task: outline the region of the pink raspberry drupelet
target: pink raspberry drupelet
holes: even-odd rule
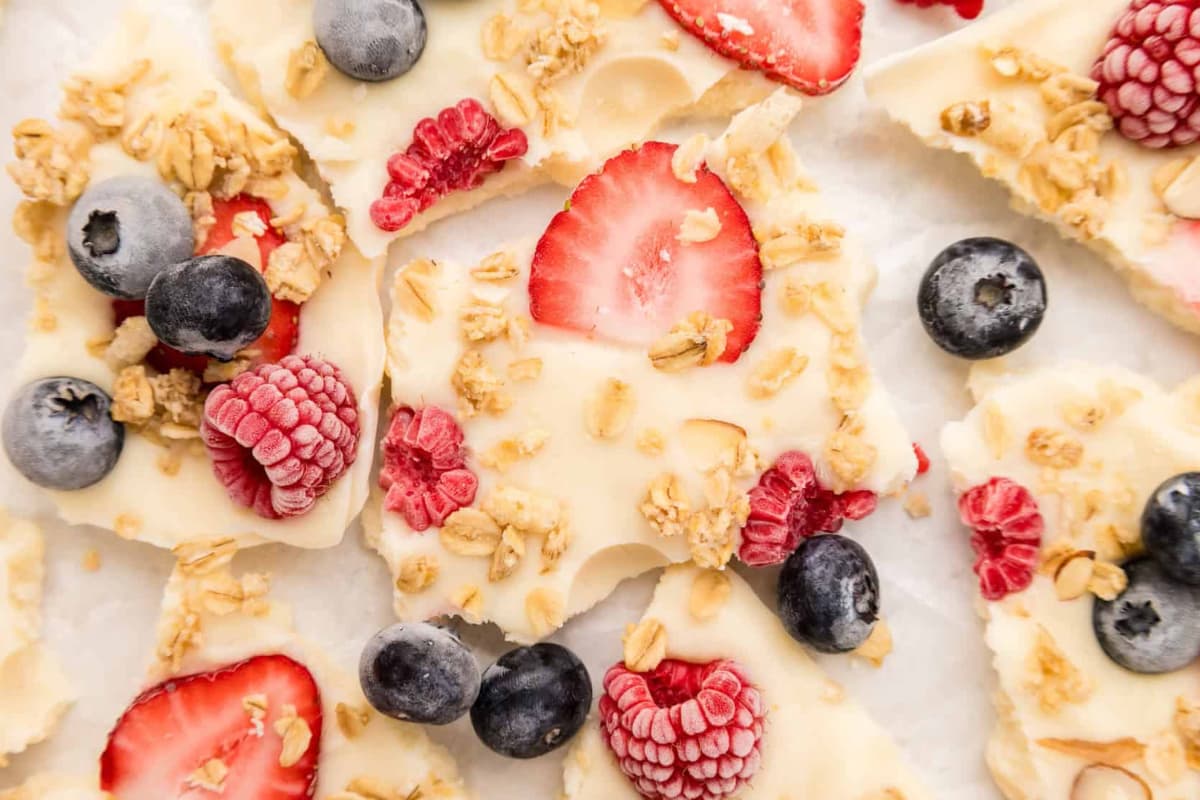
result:
[[[962,521],[974,531],[970,542],[978,557],[973,568],[979,578],[981,595],[987,600],[996,601],[1011,593],[1020,591],[1030,586],[1037,563],[1044,523],[1035,500],[1026,488],[1006,478],[992,478],[985,483],[971,488],[960,496],[958,506]]]
[[[290,355],[275,364],[263,364],[213,389],[206,402],[200,433],[212,460],[214,473],[236,503],[253,509],[259,515],[270,520],[304,515],[354,463],[359,436],[359,415],[355,394],[336,367],[316,357]]]
[[[738,554],[740,560],[750,566],[764,566],[781,563],[799,546],[801,539],[823,532],[837,532],[845,519],[858,520],[874,512],[878,500],[873,492],[862,490],[837,494],[820,485],[811,459],[800,451],[789,451],[782,454],[770,468],[765,471],[749,495],[751,511],[742,532],[742,541]]]
[[[649,673],[635,673],[618,663],[604,676],[604,692],[599,701],[601,733],[617,759],[621,769],[642,796],[651,800],[720,800],[733,797],[751,781],[760,768],[766,709],[758,689],[752,684],[744,668],[729,659],[702,664],[667,659]]]
[[[384,461],[380,476],[380,486],[387,491],[384,502],[385,510],[400,513],[413,531],[422,532],[435,525],[440,527],[452,513],[474,502],[478,481],[476,476],[466,465],[466,452],[463,433],[453,416],[434,405],[419,409],[400,407],[394,413],[382,446]]]
[[[1200,139],[1200,0],[1134,0],[1117,22],[1101,55],[1093,67],[1091,77],[1099,83],[1097,95],[1107,106],[1120,133],[1128,139],[1150,148],[1167,148],[1188,145]]]

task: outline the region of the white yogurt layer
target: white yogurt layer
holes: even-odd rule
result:
[[[112,800],[112,796],[96,788],[96,780],[78,777],[42,774],[31,778],[19,786],[0,793],[0,800]]]
[[[310,300],[301,307],[298,353],[319,355],[338,366],[359,399],[360,441],[357,461],[306,516],[277,521],[267,520],[232,502],[212,472],[210,461],[197,439],[173,472],[162,467],[168,450],[129,429],[117,467],[100,483],[80,491],[48,492],[64,521],[118,530],[123,536],[167,548],[192,540],[233,537],[241,547],[272,541],[310,548],[334,546],[366,500],[383,367],[382,314],[378,294],[383,259],[366,259],[348,245]],[[278,136],[251,108],[235,98],[215,77],[198,65],[198,57],[166,23],[140,12],[128,12],[118,33],[101,50],[84,74],[102,85],[141,58],[150,61],[150,73],[125,93],[126,118],[132,121],[152,112],[168,117],[194,106],[200,97],[211,98],[207,106],[240,121],[250,131],[271,138]],[[111,299],[88,286],[64,253],[54,264],[40,264],[38,281],[39,307],[50,311],[51,325],[36,319],[30,330],[25,351],[16,371],[20,383],[48,376],[67,375],[90,380],[111,393],[116,373],[89,344],[113,334]],[[114,139],[91,147],[91,181],[127,174],[158,175],[153,163],[132,159]],[[279,217],[296,212],[302,222],[329,214],[319,194],[289,171],[284,178],[287,194],[269,202]],[[53,221],[55,235],[62,239],[67,215],[63,210]]]
[[[933,797],[909,767],[894,741],[841,686],[824,674],[744,581],[733,572],[727,573],[732,585],[728,599],[711,618],[701,621],[689,612],[689,598],[701,570],[683,566],[667,569],[643,618],[661,621],[666,631],[666,658],[701,663],[731,658],[743,666],[762,695],[766,711],[761,770],[738,796],[746,800],[777,800],[781,798],[835,798],[849,800],[919,800]],[[568,800],[633,800],[639,797],[600,735],[598,721],[591,719],[567,756],[564,778],[564,797]]]
[[[604,33],[604,43],[575,71],[568,71],[551,83],[569,123],[547,131],[544,113],[519,124],[530,138],[528,154],[476,189],[447,196],[395,235],[375,227],[367,211],[387,185],[386,159],[409,146],[416,123],[466,98],[477,98],[492,110],[490,85],[496,75],[525,75],[524,47],[518,37],[509,58],[488,59],[484,49],[484,24],[504,13],[523,34],[532,34],[554,24],[555,16],[537,4],[497,0],[427,4],[428,40],[422,56],[411,72],[391,81],[377,84],[357,82],[332,68],[312,93],[299,98],[288,90],[288,68],[292,53],[314,39],[311,0],[215,0],[212,13],[214,34],[248,93],[305,147],[332,188],[336,203],[347,211],[349,235],[368,256],[381,254],[389,241],[498,195],[518,193],[539,182],[555,179],[573,183],[621,147],[649,136],[664,119],[685,114],[736,110],[765,95],[770,83],[756,73],[742,71],[683,31],[655,2],[602,1],[595,29]],[[547,2],[546,8],[571,5]]]
[[[0,508],[0,766],[4,765],[6,756],[23,752],[27,747],[48,738],[74,698],[74,693],[59,662],[40,641],[44,545],[40,530],[30,522],[11,518]]]
[[[845,239],[838,251],[765,272],[762,327],[753,345],[736,362],[667,373],[653,367],[644,348],[588,338],[577,333],[532,323],[526,343],[507,338],[464,348],[459,310],[476,296],[492,297],[511,318],[527,317],[531,243],[508,248],[520,273],[509,281],[483,283],[461,265],[443,264],[431,276],[429,299],[436,312],[428,319],[407,310],[403,269],[396,284],[388,340],[392,400],[398,405],[435,406],[454,414],[460,401],[450,379],[461,354],[476,349],[500,377],[510,363],[541,359],[540,378],[504,381],[513,403],[507,413],[458,416],[471,454],[467,464],[480,479],[476,505],[485,504],[499,486],[529,491],[562,508],[571,539],[556,564],[547,569],[538,552],[546,538],[526,535],[526,555],[508,576],[489,581],[491,558],[460,554],[444,547],[436,529],[414,534],[399,514],[383,510],[377,497],[364,517],[369,539],[399,578],[423,559],[437,565],[437,579],[425,587],[397,587],[396,610],[403,619],[425,619],[447,613],[496,622],[514,641],[538,639],[607,595],[622,580],[658,566],[691,560],[686,536],[659,536],[640,511],[651,481],[667,473],[677,476],[690,496],[692,509],[703,509],[709,455],[697,454],[692,435],[698,420],[716,421],[721,430],[744,430],[744,458],[731,483],[736,491],[748,490],[783,451],[800,450],[810,455],[825,486],[870,489],[883,495],[900,489],[916,470],[911,443],[883,386],[864,359],[858,317],[875,280],[874,268],[854,243]],[[730,127],[739,136],[722,136],[708,148],[708,162],[716,171],[730,148],[757,132],[762,150],[778,141],[800,102],[782,91],[765,103],[745,111]],[[745,202],[752,222],[804,219],[827,223],[820,194],[807,186],[777,190],[766,203]],[[631,397],[620,434],[598,439],[586,426],[586,417],[609,378],[625,382]],[[810,360],[802,372],[773,396],[755,397],[748,389],[752,374],[772,353],[789,346]],[[847,345],[866,386],[859,407],[845,412],[834,401],[836,343]],[[788,284],[826,287],[831,306],[840,310],[839,335],[819,311],[786,312],[782,301]],[[849,487],[843,469],[830,461],[834,441],[847,426],[872,457]],[[517,460],[502,472],[482,465],[481,457],[500,442],[532,433],[544,441],[535,454]],[[645,446],[648,431],[661,437],[661,453]],[[537,609],[553,611],[548,620]]]
[[[289,607],[265,600],[263,606],[238,610],[224,615],[214,614],[204,601],[206,587],[218,580],[233,580],[226,565],[200,575],[176,570],[167,585],[159,629],[160,642],[172,640],[182,618],[198,635],[194,645],[176,650],[178,669],[163,659],[161,644],[150,675],[154,683],[168,677],[212,670],[258,655],[284,654],[307,666],[320,690],[323,715],[316,797],[330,797],[349,790],[349,783],[358,780],[372,781],[396,797],[428,796],[453,800],[467,800],[475,795],[465,790],[450,752],[431,742],[419,726],[403,723],[381,716],[368,706],[353,671],[338,665],[315,644],[300,637],[293,629]],[[345,718],[365,714],[366,725],[346,725]],[[265,735],[274,735],[268,721]]]
[[[967,154],[984,175],[1008,186],[1017,209],[1055,225],[1064,236],[1081,241],[1107,259],[1127,279],[1136,298],[1183,328],[1200,333],[1200,272],[1194,268],[1199,244],[1195,222],[1170,213],[1171,209],[1191,215],[1181,203],[1164,204],[1154,187],[1156,174],[1172,162],[1185,163],[1200,153],[1200,145],[1168,150],[1149,150],[1112,131],[1087,133],[1080,128],[1060,134],[1069,121],[1059,110],[1072,101],[1093,102],[1086,85],[1079,95],[1062,94],[1054,107],[1045,100],[1048,94],[1074,78],[1088,76],[1120,14],[1129,6],[1126,0],[1023,0],[947,37],[876,64],[866,73],[868,95],[930,146]],[[986,130],[960,136],[943,128],[942,113],[956,104],[987,102],[991,120]],[[1086,114],[1082,127],[1104,124],[1107,114],[1101,106]],[[1039,79],[1056,68],[1065,69],[1069,75]],[[1085,165],[1086,177],[1073,174],[1080,166]],[[1000,53],[994,65],[990,54]],[[1046,138],[1056,136],[1053,147]]]
[[[1140,545],[1139,519],[1146,498],[1165,478],[1200,467],[1200,382],[1193,380],[1170,393],[1144,377],[1120,368],[1069,364],[1009,375],[979,368],[971,383],[978,404],[963,421],[946,426],[941,442],[959,492],[998,476],[1020,483],[1034,495],[1045,521],[1042,555],[1060,549],[1094,551],[1101,561],[1120,561]],[[1200,664],[1166,675],[1139,675],[1120,668],[1103,654],[1091,627],[1092,594],[1060,601],[1052,570],[1047,569],[1025,590],[984,605],[986,636],[1000,681],[999,718],[987,761],[1008,800],[1089,800],[1070,794],[1078,773],[1089,764],[1107,758],[1144,780],[1158,799],[1194,797],[1200,793],[1200,774],[1184,762],[1184,746],[1196,747],[1179,715],[1181,709],[1200,708]],[[1050,466],[1030,446],[1031,441],[1046,441],[1046,430],[1068,437],[1057,441],[1079,455]],[[1127,739],[1120,757],[1114,747],[1104,757],[1083,750],[1080,743],[1101,745]],[[1038,654],[1059,677],[1047,674],[1036,662]],[[1056,691],[1065,688],[1065,700],[1055,700]]]

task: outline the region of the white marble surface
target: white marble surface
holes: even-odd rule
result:
[[[880,671],[846,658],[821,659],[896,737],[938,796],[958,800],[998,800],[983,764],[982,748],[993,718],[988,698],[992,681],[973,603],[976,595],[967,536],[958,523],[935,445],[940,425],[966,411],[965,364],[944,355],[927,340],[915,315],[915,290],[924,267],[942,246],[970,234],[1009,237],[1035,254],[1049,279],[1050,311],[1040,333],[1014,360],[1042,362],[1065,358],[1113,360],[1170,384],[1194,373],[1200,344],[1133,304],[1119,281],[1095,256],[1008,210],[1004,193],[951,154],[930,152],[867,105],[859,78],[831,98],[811,103],[792,132],[799,150],[835,206],[834,211],[864,240],[880,265],[880,284],[867,313],[867,334],[875,363],[887,380],[915,438],[926,445],[934,461],[933,471],[916,485],[934,500],[933,517],[911,521],[894,502],[850,529],[873,553],[883,580],[884,608],[896,638],[896,650]],[[160,594],[170,566],[167,554],[100,532],[47,523],[49,568],[45,632],[83,694],[55,737],[14,760],[0,775],[2,788],[44,769],[91,772],[108,728],[140,685]],[[362,547],[357,525],[334,551],[302,552],[275,546],[241,557],[242,565],[273,571],[278,594],[295,605],[300,628],[351,665],[363,640],[389,620],[390,595],[383,563]],[[55,106],[59,82],[114,25],[121,0],[9,0],[0,36],[0,131],[26,116],[49,114]],[[512,236],[537,235],[566,195],[553,187],[514,201],[499,201],[397,245],[393,264],[415,254],[473,260]],[[532,763],[507,762],[485,751],[462,722],[433,735],[450,746],[481,797],[491,800],[553,799],[559,788],[559,756]],[[557,637],[584,657],[596,679],[619,655],[619,633],[647,602],[653,577],[626,584],[607,603],[573,622]],[[888,0],[869,0],[864,63],[944,34],[961,24],[947,8],[923,11]],[[10,363],[20,350],[30,293],[20,284],[28,250],[0,224],[0,354]],[[205,49],[204,0],[159,0],[160,12],[179,20]],[[22,511],[45,512],[4,465],[0,470],[0,500]],[[485,664],[504,648],[493,629],[466,631]],[[0,217],[7,220],[19,196],[6,180],[0,187]],[[98,549],[104,566],[94,574],[79,568],[85,550]],[[0,369],[0,390],[11,391],[11,370]],[[751,577],[757,587],[770,588],[773,572]],[[434,26],[437,3],[472,0],[425,0]]]

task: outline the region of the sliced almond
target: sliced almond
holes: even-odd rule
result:
[[[1146,782],[1136,775],[1122,768],[1103,764],[1093,764],[1080,771],[1072,786],[1070,800],[1153,800],[1153,794]]]
[[[221,247],[214,253],[239,259],[254,267],[256,271],[262,272],[261,252],[257,242],[249,236],[237,236]]]
[[[685,450],[696,468],[702,472],[707,472],[720,466],[737,464],[739,454],[746,445],[747,432],[738,425],[720,420],[700,418],[692,418],[684,421],[681,428],[681,440]]]
[[[1142,757],[1145,747],[1134,738],[1127,737],[1108,741],[1091,741],[1079,739],[1051,738],[1043,738],[1036,741],[1039,746],[1059,753],[1102,765],[1117,766],[1134,761]]]

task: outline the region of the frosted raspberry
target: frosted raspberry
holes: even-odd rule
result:
[[[977,555],[974,570],[980,581],[980,590],[985,599],[995,601],[1010,593],[1021,591],[1030,585],[1037,563],[1044,523],[1035,499],[1024,487],[1006,478],[992,478],[986,483],[973,487],[961,495],[958,502],[960,517],[974,531],[971,543]]]
[[[415,215],[425,210],[450,192],[477,188],[487,176],[501,170],[507,161],[524,155],[528,148],[527,138],[521,129],[504,129],[475,99],[466,99],[439,112],[436,118],[424,118],[414,128],[413,141],[406,150],[391,157],[387,165],[390,180],[381,198],[372,203],[369,213],[376,226],[388,232],[398,231],[407,225]]]
[[[354,463],[360,431],[356,397],[336,366],[315,357],[288,355],[275,364],[263,364],[215,388],[206,400],[200,433],[211,457],[214,473],[236,503],[252,508],[260,516],[272,519],[304,515]]]
[[[751,566],[764,566],[783,562],[796,549],[802,538],[821,532],[834,532],[841,529],[844,519],[858,520],[875,511],[877,499],[873,492],[863,490],[837,494],[821,486],[810,458],[799,451],[789,451],[781,455],[772,467],[764,472],[757,485],[749,494],[751,512],[742,531],[742,541],[738,554],[740,560]]]
[[[384,461],[379,480],[381,487],[387,490],[384,503],[385,509],[400,513],[413,531],[422,532],[435,525],[439,526],[455,511],[473,503],[479,483],[474,473],[466,467],[466,452],[462,430],[450,414],[433,405],[417,410],[401,406],[394,413],[382,446]]]
[[[1107,106],[1121,134],[1147,147],[1164,148],[1188,145],[1200,139],[1200,94],[1196,91],[1200,77],[1200,0],[1134,0],[1116,23],[1101,56],[1092,68],[1091,78],[1099,82],[1098,96]]]
[[[622,663],[610,668],[603,681],[604,692],[599,701],[599,715],[602,734],[617,759],[621,770],[643,797],[653,800],[684,798],[691,800],[718,800],[736,795],[755,775],[761,764],[761,749],[766,710],[759,691],[751,683],[744,668],[730,659],[701,664],[666,659],[653,671],[642,674],[631,672]]]
[[[915,5],[920,8],[928,8],[938,5],[945,5],[953,7],[958,16],[964,19],[972,20],[979,16],[984,6],[984,0],[899,0],[903,3]]]

